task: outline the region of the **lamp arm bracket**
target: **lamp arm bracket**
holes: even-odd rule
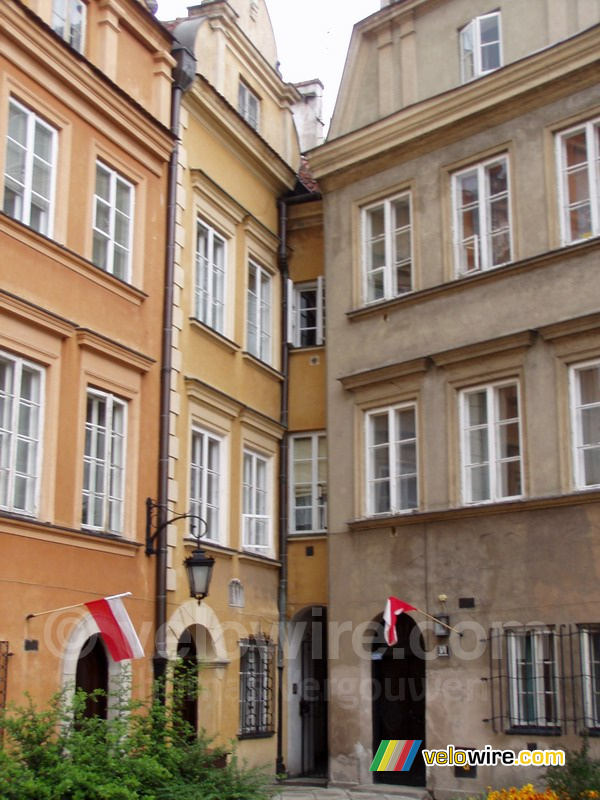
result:
[[[204,533],[206,530],[207,524],[205,520],[198,515],[187,512],[182,514],[178,514],[159,523],[159,513],[162,508],[167,513],[167,507],[155,502],[150,498],[146,499],[146,543],[145,552],[147,556],[155,555],[159,552],[156,545],[159,534],[171,524],[180,520],[185,519],[196,520],[204,526]],[[202,536],[202,532],[194,536],[199,540]]]

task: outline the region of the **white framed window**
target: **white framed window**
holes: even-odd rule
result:
[[[93,245],[92,261],[97,266],[125,281],[129,281],[131,276],[131,258],[133,233],[134,187],[116,171],[102,162],[96,161],[96,179],[94,200]]]
[[[52,234],[57,155],[57,131],[32,111],[13,99],[10,98],[4,182],[3,210],[8,215],[41,233],[48,236]]]
[[[31,515],[37,513],[41,453],[43,377],[43,370],[27,361],[0,351],[0,508],[6,511]]]
[[[494,268],[509,263],[512,259],[511,217],[509,185],[508,156],[500,156],[457,172],[452,177],[455,261],[458,275],[469,274]]]
[[[196,318],[220,333],[224,333],[225,321],[225,279],[226,257],[226,240],[211,227],[199,219],[197,225],[196,267],[194,294],[195,303],[194,312]]]
[[[583,701],[585,728],[597,731],[600,727],[600,625],[585,625],[579,630],[581,650]]]
[[[266,363],[271,363],[272,355],[272,323],[271,318],[272,296],[272,278],[269,272],[255,262],[250,261],[248,272],[247,315],[247,349],[249,353]]]
[[[408,512],[418,507],[417,423],[415,404],[406,404],[372,411],[366,413],[367,510],[369,515],[398,512]]]
[[[119,533],[123,532],[126,449],[126,429],[127,403],[112,394],[88,388],[87,397],[85,433],[82,522],[84,528]]]
[[[571,410],[575,485],[577,489],[600,488],[600,362],[593,362],[575,366],[570,369],[571,385]]]
[[[493,12],[473,19],[459,32],[461,73],[461,82],[465,83],[485,75],[501,67],[502,63],[501,32],[500,12]]]
[[[255,93],[240,79],[238,93],[238,110],[240,114],[253,129],[258,130],[259,125],[260,103],[259,99]]]
[[[463,391],[460,398],[462,441],[463,502],[468,504],[497,501],[522,496],[522,472],[519,385],[515,382],[480,387]]]
[[[223,488],[222,483],[224,479],[222,467],[222,439],[209,432],[193,428],[191,444],[190,489],[190,514],[199,517],[206,523],[206,527],[197,520],[190,520],[193,525],[192,535],[200,535],[204,538],[219,542],[221,538],[221,524]]]
[[[257,453],[245,450],[243,454],[243,545],[244,549],[255,551],[262,554],[268,554],[271,550],[271,503],[269,487],[270,475],[269,460]]]
[[[363,294],[366,304],[396,297],[411,291],[413,287],[412,269],[411,194],[406,192],[394,197],[378,202],[361,209],[362,227]]]
[[[325,340],[325,305],[324,278],[319,276],[318,281],[294,284],[292,280],[288,280],[288,343],[296,347],[310,347],[323,345]]]
[[[83,52],[84,42],[87,5],[83,0],[53,0],[51,25],[52,29],[72,47],[79,52]]]
[[[290,496],[289,505],[290,511],[289,528],[291,533],[322,532],[327,529],[327,468],[326,435],[321,433],[309,433],[307,434],[295,434],[290,439]]]
[[[600,235],[600,118],[559,133],[556,138],[559,179],[559,198],[561,215],[561,235],[563,244],[570,244]]]
[[[534,630],[508,630],[506,634],[507,640],[510,723],[512,727],[531,729],[557,727],[559,723],[558,667],[556,653],[556,642],[554,632],[546,629]]]

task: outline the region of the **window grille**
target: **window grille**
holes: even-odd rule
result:
[[[273,711],[273,686],[274,646],[265,638],[251,638],[240,642],[241,651],[240,668],[240,738],[261,737],[270,735],[274,733]]]
[[[523,733],[552,736],[574,734],[600,735],[600,622],[519,628],[491,629],[489,636],[490,717],[484,721],[490,723],[493,731],[514,734]]]

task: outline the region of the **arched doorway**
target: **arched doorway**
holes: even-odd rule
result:
[[[314,606],[303,611],[295,617],[290,626],[289,651],[289,681],[290,687],[288,715],[288,769],[291,774],[309,778],[326,778],[328,773],[327,687],[327,608],[320,606]]]
[[[195,735],[198,730],[198,668],[197,647],[192,632],[187,628],[181,635],[178,641],[177,652],[178,663],[175,669],[173,678],[174,682],[174,694],[183,720],[190,726]]]
[[[95,716],[107,719],[109,682],[109,671],[108,658],[103,644],[99,634],[94,634],[87,639],[82,648],[78,658],[76,667],[75,684],[77,690],[82,690],[88,695],[82,716],[89,718]],[[89,696],[98,689],[103,693],[94,696]]]
[[[199,720],[200,726],[210,737],[219,737],[226,723],[224,707],[226,699],[224,689],[227,669],[230,663],[226,646],[225,632],[217,616],[206,601],[199,605],[196,600],[191,599],[177,608],[168,621],[167,634],[167,651],[170,660],[176,659],[180,648],[180,641],[190,636],[196,648],[196,655],[200,670],[199,682],[200,692],[196,700],[197,706],[196,720]]]
[[[388,647],[384,639],[382,626],[372,645],[373,712],[373,752],[376,752],[382,740],[422,740],[422,747],[425,747],[425,665],[423,639],[415,622],[408,614],[404,613],[398,617],[396,625],[398,644],[394,647]],[[373,772],[373,782],[411,786],[425,786],[425,763],[419,751],[409,771],[405,772]]]

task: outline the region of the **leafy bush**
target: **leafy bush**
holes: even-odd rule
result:
[[[565,766],[549,767],[546,773],[546,780],[549,786],[556,794],[560,800],[586,800],[600,797],[600,760],[591,758],[589,754],[589,742],[585,736],[579,751],[566,751]]]
[[[4,730],[4,738],[0,745],[0,800],[263,800],[268,796],[265,773],[239,765],[235,754],[223,768],[215,765],[225,754],[224,749],[218,748],[203,734],[197,737],[178,712],[178,702],[166,707],[156,700],[145,702],[126,702],[111,697],[109,704],[115,714],[108,720],[85,716],[87,694],[78,691],[70,702],[63,694],[55,696],[46,709],[38,709],[29,697],[24,705],[12,708],[0,714],[0,730]]]

